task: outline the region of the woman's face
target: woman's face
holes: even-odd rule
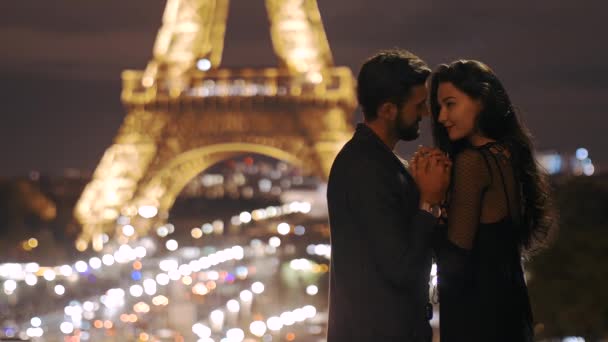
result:
[[[437,101],[440,107],[440,112],[437,120],[446,128],[451,141],[456,141],[464,138],[469,139],[476,133],[476,120],[482,108],[481,102],[472,98],[457,88],[450,82],[444,82],[439,84],[437,95]]]

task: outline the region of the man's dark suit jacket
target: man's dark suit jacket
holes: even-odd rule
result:
[[[330,296],[328,331],[328,342],[351,341],[431,341],[431,332],[427,315],[428,285],[431,262],[431,247],[432,233],[437,221],[432,215],[419,209],[419,193],[414,181],[398,158],[367,125],[359,124],[353,137],[338,154],[331,169],[327,191],[331,237]]]

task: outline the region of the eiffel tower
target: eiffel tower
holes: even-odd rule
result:
[[[351,117],[356,105],[355,94],[355,81],[349,68],[334,66],[316,0],[265,0],[273,48],[279,62],[278,67],[258,69],[251,68],[231,69],[221,67],[221,62],[229,0],[168,0],[153,51],[153,58],[143,71],[124,70],[121,98],[127,114],[112,144],[105,152],[94,173],[93,178],[84,190],[75,208],[75,216],[83,228],[76,244],[77,249],[84,251],[91,245],[97,252],[103,248],[103,233],[112,234],[116,229],[119,218],[128,218],[139,236],[146,235],[149,229],[164,222],[176,198],[187,183],[205,169],[223,160],[247,153],[263,154],[301,167],[305,173],[326,179],[334,157],[353,132]]]

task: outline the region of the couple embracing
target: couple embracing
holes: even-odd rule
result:
[[[521,260],[543,245],[551,225],[547,182],[535,160],[530,134],[521,122],[502,83],[488,66],[478,61],[462,60],[440,65],[434,72],[418,57],[406,51],[394,49],[378,53],[363,64],[358,76],[357,95],[364,117],[352,138],[337,155],[331,170],[327,191],[331,236],[330,297],[328,331],[328,342],[347,341],[432,341],[432,332],[429,322],[434,312],[429,299],[429,276],[433,259],[437,262],[440,309],[440,336],[442,342],[499,341],[512,342],[533,341],[533,320]],[[418,138],[420,121],[430,116],[435,147],[420,147],[408,164],[392,153],[399,140],[409,142]]]

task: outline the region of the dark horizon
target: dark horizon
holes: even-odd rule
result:
[[[533,3],[518,1],[497,4],[473,0],[455,3],[444,1],[434,2],[385,0],[372,3],[357,1],[318,2],[336,65],[349,66],[355,75],[361,62],[378,50],[397,46],[410,50],[424,59],[432,66],[459,58],[473,58],[486,62],[496,71],[535,137],[537,149],[573,153],[577,147],[587,147],[595,163],[602,165],[608,161],[608,150],[603,149],[603,130],[607,122],[604,110],[608,102],[602,76],[607,75],[608,48],[597,39],[608,4],[590,0],[583,5],[561,4],[544,0]],[[23,176],[34,170],[50,174],[58,174],[69,168],[92,171],[117,132],[125,114],[120,101],[120,71],[127,69],[143,69],[149,60],[165,4],[164,0],[135,0],[125,3],[115,0],[89,4],[59,0],[42,3],[31,0],[0,3],[0,41],[5,51],[0,56],[0,91],[5,95],[0,132],[1,177]],[[270,40],[264,4],[232,2],[229,14],[222,67],[250,66],[276,66]],[[417,145],[431,143],[427,120],[420,141],[400,145],[399,152],[404,155],[411,153]]]

